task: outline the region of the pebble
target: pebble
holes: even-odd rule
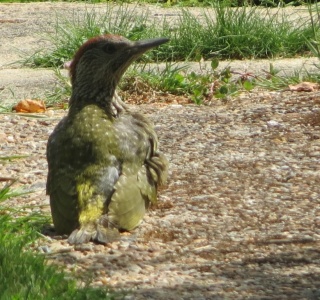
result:
[[[9,135],[8,137],[7,135],[7,142],[11,143],[15,142],[15,138],[13,136]]]
[[[141,267],[135,264],[130,265],[128,266],[128,270],[134,273],[138,273],[141,272]]]
[[[88,251],[92,251],[94,249],[94,245],[91,243],[87,243],[83,244],[75,245],[74,248],[76,251],[86,252]]]
[[[46,245],[41,245],[43,246],[39,246],[38,249],[40,251],[44,253],[51,253],[51,248],[50,247]]]

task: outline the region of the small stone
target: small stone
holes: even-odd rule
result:
[[[92,251],[93,249],[93,244],[91,243],[85,243],[87,244],[83,244],[75,245],[74,248],[76,251],[81,251],[83,252],[88,251]]]
[[[50,247],[46,245],[42,245],[44,246],[40,246],[39,245],[38,250],[44,253],[51,253],[52,252]]]
[[[13,143],[15,140],[13,136],[9,135],[8,137],[7,135],[7,140],[9,143]]]
[[[129,265],[128,270],[134,273],[139,273],[141,271],[141,267],[135,264],[131,265]]]
[[[125,249],[129,247],[130,243],[126,241],[122,241],[119,243],[119,247],[121,248],[125,248]]]
[[[269,120],[271,121],[267,121],[267,126],[270,127],[279,127],[280,125],[280,123],[274,120]]]

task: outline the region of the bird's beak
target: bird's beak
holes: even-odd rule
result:
[[[169,41],[169,39],[167,38],[157,38],[153,39],[141,40],[135,42],[132,48],[132,51],[136,53],[134,54],[138,54],[140,55],[144,53],[148,50],[158,46],[165,43]]]
[[[135,46],[139,48],[139,49],[143,49],[147,50],[156,47],[169,41],[169,39],[167,38],[153,38],[155,39],[140,40],[135,42]]]
[[[114,63],[114,74],[118,77],[118,81],[120,78],[132,62],[136,60],[140,57],[147,51],[151,49],[169,41],[169,39],[167,38],[154,38],[156,39],[140,40],[134,42],[129,46],[125,48],[124,48],[122,53],[120,53],[120,59],[119,57],[111,63]],[[118,64],[120,60],[121,64]]]

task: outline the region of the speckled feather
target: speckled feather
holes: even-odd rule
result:
[[[75,56],[71,72],[73,87],[69,113],[57,126],[49,139],[47,149],[47,156],[49,169],[47,185],[47,192],[50,196],[50,201],[54,225],[57,232],[70,234],[69,243],[76,243],[86,242],[91,239],[106,243],[115,237],[115,229],[131,230],[140,224],[149,202],[156,202],[157,186],[166,180],[168,163],[164,156],[157,151],[158,141],[152,125],[146,118],[139,114],[134,114],[129,111],[115,92],[116,84],[132,60],[148,49],[142,42],[143,49],[135,53],[132,49],[136,47],[135,43],[118,36],[110,39],[110,35],[96,38],[84,44]],[[155,41],[147,41],[152,47],[166,40]],[[87,70],[90,62],[97,74],[92,76],[92,69]],[[120,63],[112,61],[120,57],[125,61]],[[109,44],[107,53],[101,51]],[[114,54],[110,53],[110,43],[114,50]]]

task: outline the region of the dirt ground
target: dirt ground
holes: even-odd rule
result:
[[[320,92],[305,93],[260,91],[224,101],[217,100],[206,106],[157,103],[130,106],[132,110],[139,110],[153,120],[160,139],[160,147],[170,161],[169,182],[159,193],[159,204],[148,212],[141,226],[129,234],[122,235],[121,240],[105,246],[91,243],[75,247],[68,245],[65,238],[56,236],[51,232],[40,241],[36,251],[46,254],[51,262],[61,265],[81,282],[88,277],[92,278],[94,286],[106,285],[118,291],[126,291],[125,299],[302,299],[314,300],[320,299],[320,166]],[[55,20],[55,11],[65,14],[86,9],[84,5],[59,3],[36,3],[32,4],[0,4],[0,104],[13,102],[25,97],[41,97],[47,89],[54,88],[55,78],[50,70],[22,68],[18,61],[20,51],[30,53],[47,42],[40,36],[47,30],[51,30]],[[49,212],[48,198],[45,194],[47,167],[45,152],[47,138],[66,111],[49,111],[40,118],[32,118],[14,114],[0,114],[0,156],[29,155],[25,158],[8,163],[0,162],[0,177],[18,177],[19,184],[35,192],[12,201],[11,205],[30,205],[29,211]],[[290,70],[302,67],[313,68],[314,59],[273,61]],[[231,62],[233,68],[252,69],[256,72],[268,67],[269,61]],[[158,8],[155,17],[163,14],[174,15],[180,12]],[[140,10],[149,8],[141,5]]]

